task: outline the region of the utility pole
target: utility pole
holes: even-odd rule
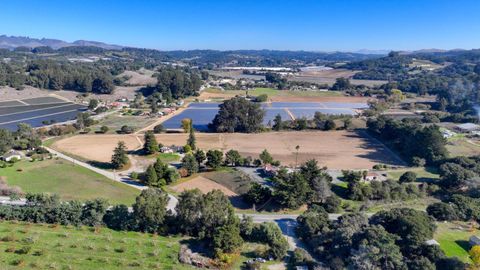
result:
[[[298,162],[298,154],[300,147],[298,144],[295,148],[296,150],[296,157],[295,168],[297,168]]]

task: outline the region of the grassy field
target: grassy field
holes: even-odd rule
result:
[[[330,97],[343,96],[342,92],[334,91],[299,91],[281,90],[270,88],[256,88],[251,90],[248,90],[248,94],[251,95],[256,96],[264,94],[268,95],[270,97],[278,96],[293,97]],[[218,94],[219,93],[227,93],[233,95],[243,95],[247,92],[244,90],[231,90],[223,91],[218,89],[210,88],[205,90],[205,92],[210,93]]]
[[[413,167],[409,168],[394,170],[387,171],[387,174],[389,179],[398,180],[402,174],[406,172],[407,171],[411,171],[416,173],[417,175],[417,180],[423,182],[423,181],[427,182],[433,180],[439,179],[439,175],[435,172],[433,168]]]
[[[462,156],[468,156],[479,155],[480,153],[480,144],[469,139],[460,134],[462,136],[456,136],[453,138],[449,139],[447,144],[446,147],[449,152],[451,157]]]
[[[177,258],[181,239],[174,237],[164,237],[134,232],[119,232],[104,228],[96,229],[89,227],[82,227],[78,228],[53,225],[34,224],[10,222],[0,222],[0,249],[1,247],[0,258],[1,269],[75,269],[79,270],[86,269],[193,269],[179,263]]]
[[[112,203],[117,203],[132,204],[140,191],[121,183],[115,182],[101,175],[80,166],[73,164],[62,159],[53,160],[35,161],[37,162],[22,161],[17,163],[12,167],[0,169],[0,176],[5,176],[9,186],[19,186],[24,192],[39,193],[56,193],[64,200],[70,200],[74,199],[83,200],[101,197],[108,199]]]
[[[140,116],[122,115],[116,114],[114,115],[110,115],[104,118],[97,124],[91,127],[92,133],[100,130],[100,126],[107,126],[109,129],[107,134],[115,134],[124,125],[132,127],[136,130],[138,130],[151,124],[155,122],[156,118],[148,118],[144,116]]]
[[[439,223],[436,231],[434,237],[434,239],[438,241],[442,250],[444,251],[447,256],[452,257],[457,257],[464,262],[471,263],[471,259],[469,257],[468,252],[470,248],[469,241],[470,236],[479,234],[478,229],[472,229],[467,223],[463,222],[458,222],[452,223],[449,222],[445,223]]]

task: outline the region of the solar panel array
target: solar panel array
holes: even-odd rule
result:
[[[280,114],[283,120],[291,120],[292,116],[296,118],[306,117],[310,120],[317,111],[327,114],[340,114],[355,115],[357,109],[363,109],[369,106],[365,103],[350,103],[328,102],[317,102],[313,103],[299,102],[274,102],[272,103],[262,103],[262,107],[266,112],[263,123],[266,125],[269,121],[272,121],[277,114]],[[166,129],[176,129],[181,127],[181,120],[185,118],[189,118],[193,120],[194,128],[201,131],[205,131],[208,130],[208,125],[214,118],[218,111],[220,103],[191,103],[189,107],[182,112],[165,121],[163,124]]]
[[[39,127],[44,126],[46,122],[51,123],[59,123],[75,119],[78,113],[86,110],[86,106],[72,103],[53,97],[39,97],[37,98],[33,98],[21,100],[4,101],[0,102],[0,128],[3,128],[11,130],[16,130],[19,123],[26,123],[34,127]]]

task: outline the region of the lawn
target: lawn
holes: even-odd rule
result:
[[[434,168],[414,167],[410,167],[412,168],[408,168],[395,170],[386,171],[389,179],[398,180],[402,174],[406,172],[407,171],[411,171],[416,173],[417,175],[417,180],[423,182],[428,182],[434,180],[439,179],[439,174],[437,174]]]
[[[161,153],[156,156],[164,163],[168,163],[175,162],[180,160],[180,155],[179,155],[175,153]]]
[[[133,203],[140,191],[121,183],[114,181],[80,166],[71,163],[62,159],[50,159],[52,160],[37,161],[33,162],[25,161],[18,162],[11,167],[0,169],[0,176],[5,176],[9,186],[19,186],[24,192],[37,193],[56,193],[64,200],[69,200],[76,199],[81,200],[92,199],[100,197],[108,199],[112,203],[123,203],[129,205]]]
[[[102,227],[96,230],[91,227],[70,227],[55,225],[34,224],[0,221],[0,263],[3,269],[75,269],[80,270],[85,269],[194,269],[178,262],[178,253],[181,239],[176,237],[162,237],[154,235],[134,232],[118,232]]]
[[[449,222],[445,223],[439,223],[436,231],[434,237],[434,239],[438,241],[442,250],[444,251],[447,256],[452,257],[457,257],[464,262],[471,263],[468,253],[470,247],[468,243],[470,236],[479,234],[478,229],[472,229],[467,223],[463,222],[458,222],[452,223]]]

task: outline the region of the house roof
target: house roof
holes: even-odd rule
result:
[[[471,131],[480,129],[480,125],[475,124],[471,123],[466,123],[462,124],[458,124],[456,127],[463,130],[467,130]]]
[[[11,151],[7,153],[2,156],[4,158],[17,157],[21,157],[21,154],[19,152],[15,151]]]
[[[435,240],[435,239],[432,239],[425,241],[425,244],[430,245],[439,245],[438,241]]]

